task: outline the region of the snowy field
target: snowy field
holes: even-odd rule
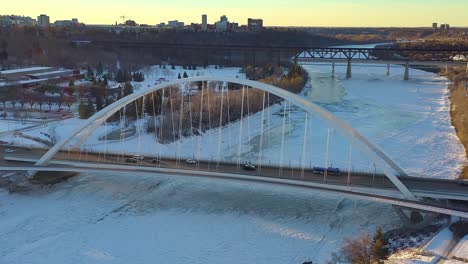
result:
[[[374,232],[377,225],[386,230],[397,227],[400,223],[391,206],[355,200],[343,199],[338,196],[280,186],[147,175],[100,174],[83,174],[64,183],[26,195],[10,194],[0,191],[0,263],[26,263],[39,264],[62,263],[210,263],[263,263],[267,264],[300,263],[310,259],[317,263],[323,263],[330,258],[331,253],[339,250],[344,237],[353,237],[363,231]],[[302,95],[324,107],[354,127],[393,158],[410,174],[444,178],[455,178],[464,159],[463,149],[450,123],[447,81],[433,74],[411,69],[412,80],[402,82],[403,68],[394,65],[390,77],[385,76],[386,69],[367,66],[354,66],[352,80],[344,80],[344,66],[337,66],[335,78],[331,78],[331,66],[305,66],[312,78],[311,85]],[[241,136],[240,124],[234,123],[224,129],[209,131],[200,137],[186,138],[182,142],[161,146],[141,128],[136,136],[125,141],[105,144],[97,139],[117,127],[101,126],[88,140],[85,147],[95,150],[131,150],[135,152],[172,155],[180,149],[188,156],[212,157],[222,153],[223,159],[232,159],[240,149],[243,159],[256,160],[250,150],[258,151],[260,139],[261,112],[244,122]],[[303,154],[304,113],[297,111],[293,107],[287,118],[283,161],[299,162]],[[279,160],[278,152],[281,146],[282,115],[280,111],[285,105],[275,105],[264,113],[271,126],[265,129],[262,152],[264,160]],[[323,166],[327,128],[316,116],[308,121],[310,138],[306,152],[307,160]],[[331,133],[329,163],[346,166],[348,159],[349,143],[336,133]],[[71,118],[61,123],[24,133],[41,137],[41,132],[53,135],[58,139],[65,137],[83,121]],[[170,71],[153,67],[144,69],[146,81],[137,85],[137,89],[145,89],[161,78],[174,79],[181,70]],[[189,76],[218,73],[241,78],[238,68],[217,69],[187,71]],[[371,164],[357,151],[353,155],[353,164],[369,170]],[[242,143],[239,149],[239,136]]]
[[[378,225],[386,229],[396,227],[399,222],[391,207],[375,203],[343,199],[320,193],[297,189],[248,183],[214,181],[206,179],[186,179],[174,177],[156,177],[152,175],[137,175],[94,174],[81,176],[31,195],[10,195],[0,190],[0,245],[0,263],[18,264],[93,263],[184,263],[204,264],[209,263],[301,263],[309,259],[316,261],[329,259],[331,253],[339,248],[343,237],[355,235],[363,231],[373,232]]]

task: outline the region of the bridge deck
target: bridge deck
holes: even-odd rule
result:
[[[392,183],[383,175],[375,175],[363,173],[351,173],[348,180],[348,174],[336,175],[328,175],[325,179],[324,175],[314,173],[309,169],[305,169],[303,174],[301,168],[281,168],[274,166],[264,166],[254,171],[247,171],[240,168],[236,164],[225,162],[219,163],[208,161],[201,161],[196,165],[189,164],[172,159],[165,159],[156,164],[151,162],[151,156],[136,164],[125,163],[125,158],[117,155],[106,155],[95,153],[89,153],[80,157],[78,152],[62,152],[57,155],[52,163],[47,168],[38,168],[42,171],[98,171],[149,172],[167,175],[169,174],[247,180],[252,180],[265,182],[276,183],[313,188],[320,190],[337,192],[372,200],[384,198],[384,202],[404,206],[401,202],[407,203],[415,202],[406,200]],[[460,181],[434,179],[415,177],[400,177],[401,181],[418,197],[451,200],[468,201],[468,186],[463,186]],[[9,155],[2,160],[3,170],[9,170],[5,165],[9,166],[11,170],[30,170],[38,167],[24,167],[24,161],[33,163],[38,160],[45,150],[33,150],[29,151],[20,149]],[[455,210],[453,208],[436,203],[437,207],[446,210]],[[434,206],[434,203],[426,204],[418,201],[419,205]],[[466,213],[463,217],[468,217],[468,208]],[[425,210],[420,207],[415,209]]]

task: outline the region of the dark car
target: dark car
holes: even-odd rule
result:
[[[127,158],[126,161],[128,163],[136,163],[139,161],[137,159],[133,158]]]
[[[160,160],[158,159],[152,159],[151,162],[157,164],[161,163],[160,162]]]
[[[320,167],[313,167],[312,170],[313,173],[318,174],[325,174],[325,170],[327,173],[327,175],[341,175],[341,170],[339,168],[335,168],[329,167],[327,169]]]
[[[243,169],[246,170],[250,171],[254,171],[256,170],[256,166],[250,163],[247,163],[243,165]]]

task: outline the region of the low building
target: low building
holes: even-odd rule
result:
[[[33,67],[10,70],[0,71],[0,87],[34,87],[34,86],[46,83],[58,83],[66,81],[80,79],[85,76],[78,71],[75,71],[67,69],[61,69],[50,67],[43,67],[39,66],[37,67]]]

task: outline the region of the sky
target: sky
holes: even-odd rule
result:
[[[116,22],[122,23],[122,15],[141,24],[156,24],[170,20],[178,20],[187,23],[195,22],[201,23],[201,14],[207,14],[209,24],[219,20],[220,15],[226,15],[230,21],[246,24],[249,17],[264,19],[264,26],[327,26],[350,27],[370,27],[391,26],[400,27],[431,26],[432,22],[448,23],[453,26],[468,27],[468,0],[230,0],[163,0],[73,0],[19,0],[9,1],[5,0],[0,6],[0,14],[13,14],[30,16],[35,18],[40,14],[48,14],[52,21],[76,18],[87,24],[112,24]]]

